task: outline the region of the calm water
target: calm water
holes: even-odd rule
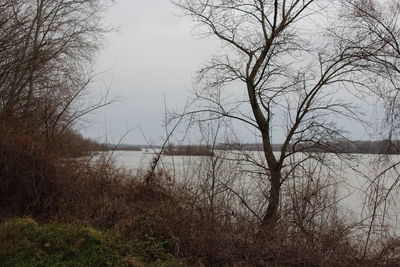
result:
[[[323,155],[323,160],[327,162],[326,167],[320,164],[314,159],[302,165],[297,171],[290,174],[286,183],[291,189],[296,188],[296,184],[301,184],[319,183],[315,180],[321,181],[338,190],[336,196],[342,210],[353,215],[357,215],[361,218],[367,215],[371,207],[368,203],[372,200],[383,200],[385,196],[389,196],[386,201],[382,201],[377,208],[378,212],[385,210],[389,216],[384,220],[390,220],[395,229],[398,225],[398,219],[400,189],[397,183],[399,173],[397,169],[391,170],[384,174],[381,173],[392,164],[400,161],[400,155],[386,157],[375,155],[348,155],[345,160],[340,160],[331,154]],[[262,162],[260,152],[248,152],[244,155],[233,152],[220,151],[215,154],[226,160],[218,159],[213,162],[210,158],[194,156],[162,156],[160,166],[170,171],[178,181],[188,182],[210,191],[210,177],[217,177],[217,184],[226,188],[232,188],[246,195],[249,202],[253,200],[249,195],[259,195],[266,191],[265,178],[260,175],[262,168],[253,166],[252,160]],[[114,154],[115,162],[120,166],[134,171],[140,168],[148,168],[155,154],[135,151],[119,151]],[[305,155],[298,155],[289,160],[293,165],[304,159]],[[254,203],[255,208],[260,210],[264,208],[255,197]],[[304,180],[305,176],[312,177]]]

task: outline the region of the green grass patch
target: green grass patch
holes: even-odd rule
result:
[[[17,219],[3,223],[0,227],[0,266],[36,267],[43,266],[134,266],[138,267],[145,266],[183,266],[170,254],[165,250],[163,245],[154,240],[148,240],[133,244],[123,241],[117,235],[92,228],[75,225],[47,224],[40,225],[33,220],[28,218]]]

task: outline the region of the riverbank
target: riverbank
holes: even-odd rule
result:
[[[90,258],[120,263],[126,257],[137,256],[145,266],[161,260],[168,262],[171,258],[175,263],[166,266],[181,264],[188,266],[394,266],[387,263],[400,263],[395,240],[389,235],[366,248],[366,234],[369,224],[354,223],[353,217],[344,215],[330,186],[315,177],[311,180],[299,173],[295,190],[289,191],[281,204],[282,213],[276,226],[272,231],[262,227],[260,216],[263,206],[259,211],[243,206],[253,200],[248,196],[239,194],[231,184],[223,183],[225,178],[233,179],[238,176],[231,176],[234,168],[215,168],[221,165],[214,161],[209,165],[187,165],[200,171],[198,177],[191,176],[187,182],[180,181],[166,168],[158,168],[150,173],[147,167],[133,172],[117,166],[106,152],[88,160],[69,158],[55,154],[27,138],[16,138],[15,134],[7,134],[0,141],[0,221],[5,222],[1,238],[3,266],[24,266],[13,264],[19,260],[26,262],[26,266],[35,266],[30,260],[34,255],[39,260],[68,259],[67,255],[76,256],[76,261],[84,261],[79,254],[87,249],[81,244],[97,244],[101,247],[87,247]],[[36,221],[13,222],[9,220],[29,217]],[[264,196],[254,199],[256,204],[266,200]],[[138,247],[138,243],[144,254],[129,249]],[[233,205],[239,200],[244,204],[237,208]],[[210,172],[207,166],[214,166],[215,172]],[[104,249],[104,258],[97,254]],[[227,161],[237,166],[237,161]],[[77,237],[71,238],[72,233],[77,233]],[[140,158],[142,153],[133,153]],[[218,181],[213,187],[212,181]]]

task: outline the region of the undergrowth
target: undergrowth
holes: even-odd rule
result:
[[[293,216],[282,216],[275,231],[266,233],[260,230],[257,219],[245,214],[232,213],[228,205],[222,201],[214,201],[212,207],[187,185],[177,183],[162,169],[154,173],[152,179],[146,179],[147,172],[133,174],[116,167],[107,156],[96,158],[67,158],[58,156],[25,135],[2,131],[0,135],[0,220],[3,224],[0,228],[0,266],[288,266],[399,266],[400,260],[394,251],[399,250],[398,242],[391,241],[389,250],[386,254],[361,256],[362,240],[354,238],[353,227],[333,213],[322,220],[306,217],[302,221]],[[17,217],[30,219],[12,219]]]

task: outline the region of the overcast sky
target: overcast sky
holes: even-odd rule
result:
[[[87,117],[87,121],[81,128],[81,132],[86,136],[102,141],[115,142],[129,130],[134,129],[124,138],[123,143],[140,144],[146,143],[141,132],[153,143],[161,143],[165,136],[165,132],[162,127],[164,115],[164,95],[168,109],[177,110],[182,109],[187,99],[190,95],[189,91],[192,87],[192,78],[197,70],[217,51],[219,42],[212,39],[200,39],[192,34],[193,25],[190,18],[179,16],[180,12],[169,0],[117,0],[114,5],[106,13],[105,24],[117,27],[119,31],[107,34],[105,47],[100,52],[97,62],[97,72],[104,72],[97,80],[93,87],[95,94],[99,95],[109,87],[111,95],[119,95],[119,101]],[[363,138],[361,128],[354,128],[354,138]]]
[[[101,75],[94,87],[96,91],[103,92],[109,86],[111,90],[110,94],[120,96],[120,101],[99,111],[88,117],[88,121],[82,129],[83,135],[95,138],[119,139],[128,129],[140,127],[145,135],[157,144],[166,135],[162,127],[164,115],[164,95],[169,109],[177,109],[182,108],[189,95],[188,91],[192,86],[192,78],[195,72],[210,56],[217,47],[217,43],[210,40],[201,40],[191,34],[192,26],[190,19],[179,16],[179,11],[169,0],[154,0],[150,1],[136,0],[117,0],[114,6],[107,12],[105,20],[106,24],[118,27],[118,31],[107,35],[105,48],[101,51],[97,61],[97,72],[107,71]],[[140,131],[136,129],[127,135],[124,142],[129,143],[144,143],[145,141]]]

